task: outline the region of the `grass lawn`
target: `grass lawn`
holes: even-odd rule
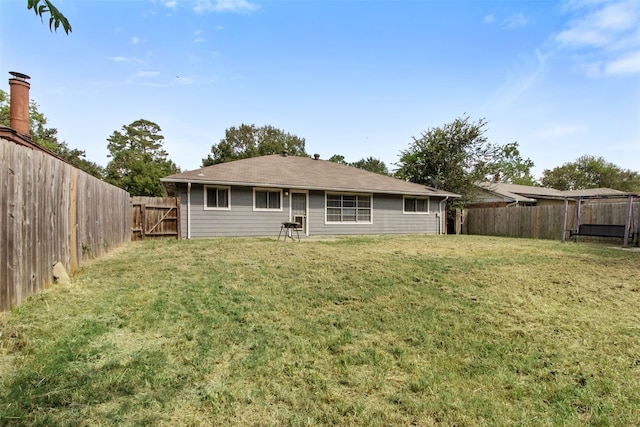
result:
[[[136,426],[215,425],[266,426],[512,425],[617,426],[639,425],[640,415],[640,254],[598,245],[469,236],[342,237],[331,241],[278,242],[271,239],[230,239],[136,242],[88,265],[67,285],[55,285],[11,312],[0,315],[0,425],[85,426],[110,425]]]

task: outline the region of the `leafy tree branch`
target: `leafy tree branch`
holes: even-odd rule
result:
[[[50,31],[57,31],[61,24],[67,36],[72,30],[71,25],[65,16],[52,4],[50,0],[27,0],[29,10],[33,9],[36,15],[40,17],[42,21],[45,14],[49,13],[49,23]]]
[[[413,142],[408,149],[402,151],[396,174],[398,178],[445,190],[462,195],[462,199],[451,203],[464,203],[473,199],[477,182],[492,179],[499,176],[502,181],[514,183],[534,183],[530,171],[534,163],[529,159],[523,159],[519,152],[517,142],[501,145],[490,143],[485,135],[487,123],[484,118],[474,122],[467,116],[456,120],[441,127],[432,128],[422,133],[420,138],[413,137]]]

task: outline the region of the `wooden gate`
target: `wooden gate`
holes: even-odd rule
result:
[[[180,198],[174,198],[144,197],[136,196],[131,198],[132,237],[132,241],[150,239],[181,239],[180,226]]]

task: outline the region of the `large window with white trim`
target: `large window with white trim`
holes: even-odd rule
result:
[[[326,221],[337,223],[372,223],[372,195],[350,194],[326,193]]]
[[[282,210],[282,189],[270,189],[254,188],[254,210]]]
[[[406,197],[405,195],[404,200],[404,210],[403,208],[404,213],[413,213],[424,214],[429,213],[429,197]]]
[[[205,186],[204,197],[204,205],[206,210],[224,209],[226,210],[230,209],[230,187],[220,186]]]

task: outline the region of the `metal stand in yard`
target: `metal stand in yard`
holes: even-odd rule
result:
[[[293,232],[295,232],[297,236],[297,240],[300,241],[299,230],[300,224],[293,222],[283,222],[281,226],[280,231],[278,237],[278,242],[283,234],[284,233],[284,240],[285,242],[288,236],[294,242]]]

